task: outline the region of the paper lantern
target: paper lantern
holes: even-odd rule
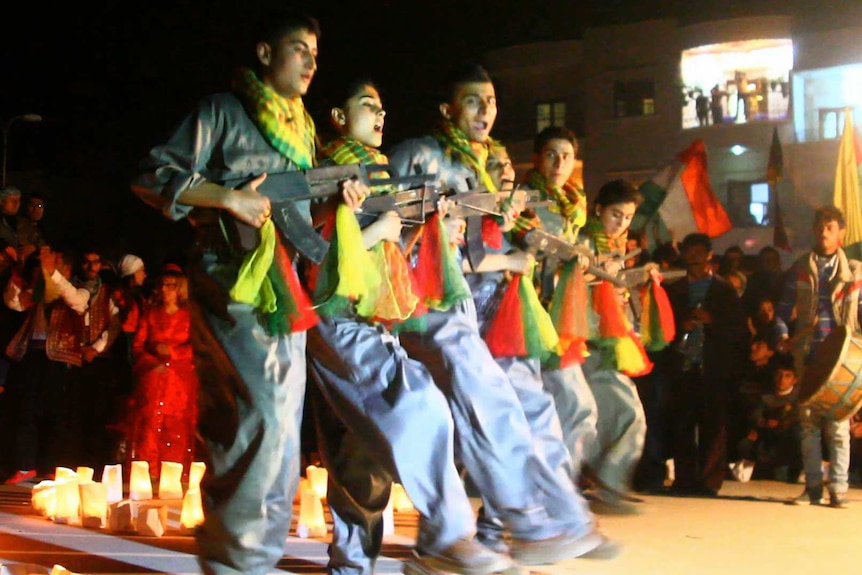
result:
[[[327,528],[325,522],[322,503],[317,493],[306,483],[301,483],[300,490],[301,494],[300,505],[300,512],[297,527],[297,535],[302,538],[315,537],[324,537],[327,533]]]
[[[79,477],[77,471],[64,467],[55,467],[55,481],[60,481],[68,479],[78,479]]]
[[[110,504],[118,502],[123,499],[123,476],[121,463],[112,465],[105,465],[103,471],[101,482],[106,485],[107,493],[107,502]]]
[[[162,504],[142,504],[137,511],[137,517],[135,523],[136,530],[139,535],[146,536],[161,537],[165,532],[167,528],[167,506]]]
[[[34,486],[31,492],[31,503],[35,513],[51,518],[55,513],[56,498],[55,481],[50,480],[46,480],[40,482]]]
[[[414,510],[414,506],[408,496],[403,486],[398,483],[393,483],[391,493],[391,500],[394,511],[399,512],[410,512]]]
[[[192,462],[189,472],[188,489],[196,488],[200,485],[206,469],[206,464],[203,462]]]
[[[185,531],[192,531],[193,529],[204,522],[204,515],[202,507],[202,500],[199,486],[189,487],[184,496],[180,518],[180,528]]]
[[[76,468],[76,475],[81,483],[89,482],[94,480],[94,468],[89,467],[80,466]]]
[[[314,465],[309,465],[306,469],[306,476],[311,487],[320,499],[325,499],[327,494],[328,473],[326,469],[322,467],[318,467]]]
[[[144,461],[132,461],[131,466],[129,485],[129,498],[134,501],[149,500],[153,498],[152,483],[149,472],[148,462]]]
[[[80,523],[80,499],[79,486],[77,478],[57,481],[55,487],[55,510],[53,516],[55,523],[72,524],[76,525]]]
[[[161,470],[159,479],[158,496],[159,499],[183,499],[182,475],[184,467],[182,463],[163,461],[161,464]]]
[[[107,523],[108,507],[108,500],[107,502],[108,490],[107,485],[91,481],[79,484],[81,507],[81,523],[84,527],[99,528],[105,527]]]
[[[110,503],[108,510],[108,526],[109,530],[117,532],[135,532],[134,515],[131,500],[124,499],[119,501]]]

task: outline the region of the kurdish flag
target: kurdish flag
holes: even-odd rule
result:
[[[636,212],[632,228],[645,231],[652,241],[659,242],[668,240],[671,229],[679,240],[691,233],[704,233],[713,238],[717,237],[731,229],[732,225],[729,217],[712,189],[708,175],[706,149],[702,140],[697,139],[685,150],[678,154],[674,161],[659,171],[639,187],[643,200]]]
[[[862,151],[854,129],[851,108],[845,108],[845,125],[839,149],[834,187],[833,204],[843,211],[846,224],[844,242],[844,248],[848,256],[854,259],[862,259],[862,210],[860,210],[860,190],[859,167],[862,156]]]

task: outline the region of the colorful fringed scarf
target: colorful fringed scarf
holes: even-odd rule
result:
[[[479,184],[483,186],[490,192],[498,192],[497,187],[487,171],[486,166],[492,147],[502,145],[490,138],[486,143],[471,142],[465,134],[450,121],[444,120],[434,135],[443,149],[444,153],[451,161],[460,163],[472,169],[479,179]],[[498,249],[502,248],[502,233],[500,229],[501,219],[491,216],[485,216],[482,220],[482,237],[486,244],[493,248]]]
[[[313,120],[304,107],[301,97],[288,99],[281,96],[270,87],[259,80],[252,70],[245,68],[240,70],[233,86],[245,103],[259,129],[271,146],[301,169],[307,169],[313,166],[315,154],[316,128]]]
[[[584,232],[589,236],[595,247],[596,253],[601,254],[616,252],[623,256],[626,252],[626,243],[628,235],[628,230],[616,238],[610,238],[604,230],[604,226],[598,217],[593,216],[588,218],[584,226]]]
[[[493,357],[526,357],[546,359],[557,346],[559,339],[550,317],[539,301],[530,273],[525,276],[521,274],[515,274],[507,286],[495,315],[489,322],[484,338]]]
[[[548,359],[549,368],[564,368],[574,363],[583,363],[589,354],[586,343],[590,333],[590,320],[591,310],[588,301],[589,292],[583,271],[576,259],[562,265],[548,313],[559,336],[559,342],[554,356]]]
[[[632,377],[645,375],[651,371],[652,364],[640,339],[624,312],[623,306],[620,302],[616,287],[608,281],[601,281],[591,289],[592,308],[599,318],[597,330],[590,338],[591,343],[597,346],[602,351],[602,364],[606,367],[615,369]],[[621,254],[626,254],[626,245],[627,231],[618,238],[612,239],[607,235],[600,220],[595,217],[589,217],[584,229],[591,239],[598,254],[616,251]],[[639,297],[639,294],[627,294],[627,297]]]
[[[368,264],[373,267],[379,279],[372,305],[357,307],[354,311],[364,318],[390,326],[407,319],[416,313],[420,301],[414,290],[414,282],[408,262],[397,243],[385,241],[375,245],[366,257],[361,255],[356,258],[332,256],[331,260],[339,261],[338,265],[323,265],[316,272],[315,293],[319,293],[317,283],[330,287],[345,279],[341,275],[355,276],[369,273],[360,266]],[[378,150],[351,138],[340,137],[323,147],[320,152],[321,159],[327,159],[337,164],[388,164],[388,158]],[[342,229],[346,221],[339,225],[336,217],[335,231],[330,249],[344,253],[344,247],[340,246],[348,238],[352,237],[358,226],[351,222],[348,229]],[[350,242],[352,250],[363,245],[361,235]],[[334,313],[338,310],[347,311],[339,306],[327,304],[328,308],[325,313]],[[388,188],[371,189],[375,195],[393,191]],[[355,277],[347,277],[346,285],[357,284]]]
[[[356,216],[347,205],[342,203],[337,207],[334,224],[330,222],[324,233],[331,241],[329,250],[320,265],[316,278],[314,290],[314,301],[319,314],[327,317],[342,316],[352,308],[362,317],[368,318],[374,314],[382,281],[379,269],[369,252],[365,249],[361,231]]]
[[[675,323],[672,309],[667,294],[662,285],[650,279],[642,286],[637,294],[632,294],[632,297],[640,297],[642,313],[640,320],[640,338],[647,350],[653,352],[660,351],[669,345],[675,337]]]
[[[257,310],[262,326],[272,335],[307,330],[317,322],[317,317],[312,308],[308,296],[302,289],[280,235],[269,219],[261,229],[260,244],[245,256],[236,281],[229,294],[236,300],[250,304]],[[313,120],[307,112],[300,98],[286,99],[259,80],[250,69],[242,69],[236,78],[234,87],[262,134],[273,147],[300,169],[312,168],[314,162],[316,133]]]
[[[455,253],[455,249],[450,242],[441,218],[435,213],[424,223],[414,270],[415,280],[422,290],[423,303],[430,309],[446,311],[458,302],[468,299],[471,295]]]
[[[653,366],[640,339],[623,312],[615,286],[607,281],[603,281],[593,288],[592,308],[599,318],[597,338],[591,338],[592,342],[598,346],[602,353],[602,362],[604,367],[615,369],[631,377],[636,377],[648,374]]]
[[[550,185],[542,174],[534,169],[528,172],[527,179],[530,188],[543,191],[543,199],[553,199],[554,203],[549,209],[553,212],[558,213],[564,218],[564,227],[561,239],[571,243],[576,241],[579,230],[586,223],[587,207],[587,201],[585,193],[571,180],[566,182],[562,188]]]
[[[267,220],[260,230],[260,245],[246,256],[238,272],[236,281],[230,292],[230,297],[239,302],[249,304],[257,310],[262,326],[271,335],[307,330],[316,325],[318,318],[311,306],[310,300],[301,286],[291,261],[272,220]]]
[[[375,148],[366,145],[352,138],[341,136],[329,142],[320,149],[319,156],[322,159],[326,158],[339,165],[355,164],[370,165],[368,164],[385,165],[389,163],[387,156]],[[387,174],[381,174],[372,174],[373,177],[387,177]]]

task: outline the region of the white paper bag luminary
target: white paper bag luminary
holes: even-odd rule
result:
[[[153,498],[152,485],[152,481],[150,477],[148,462],[144,461],[132,461],[131,466],[129,485],[129,498],[134,501],[149,500]]]
[[[312,465],[306,467],[306,476],[311,487],[320,499],[325,499],[327,494],[328,473],[325,468]]]
[[[306,482],[302,482],[300,486],[300,509],[299,518],[297,526],[297,535],[302,538],[317,537],[324,537],[327,533],[327,529],[324,517],[323,508],[321,500],[317,494]]]
[[[59,523],[76,525],[80,524],[80,499],[79,484],[76,477],[75,479],[66,479],[55,482],[55,508],[53,516],[55,523]]]
[[[69,468],[63,467],[55,467],[55,481],[60,481],[68,479],[79,479],[77,471]]]
[[[105,527],[107,523],[108,507],[107,497],[108,493],[107,485],[90,481],[79,485],[81,502],[81,522],[84,527],[99,528]]]
[[[392,483],[391,500],[394,511],[399,512],[409,512],[414,510],[414,506],[408,496],[403,486],[398,483]]]
[[[36,514],[51,518],[55,515],[56,497],[55,481],[50,480],[46,480],[36,484],[31,492],[31,504]]]
[[[143,504],[138,509],[135,524],[136,530],[139,535],[146,536],[161,537],[165,532],[167,528],[167,513],[168,509],[166,505],[153,503],[155,504]]]
[[[80,466],[76,468],[76,474],[78,478],[81,483],[85,483],[94,480],[94,469],[90,467]]]
[[[180,529],[188,533],[203,522],[204,518],[200,488],[197,486],[188,488],[184,496],[180,518]]]
[[[102,483],[106,485],[107,489],[107,501],[109,504],[118,502],[123,499],[123,476],[121,463],[112,465],[105,465],[102,474]]]
[[[181,463],[165,461],[161,463],[161,470],[159,478],[158,499],[183,499],[182,477],[184,465]]]
[[[206,464],[203,462],[192,462],[189,470],[188,489],[195,488],[199,486],[206,470]]]

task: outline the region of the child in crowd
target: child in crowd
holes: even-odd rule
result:
[[[734,477],[741,482],[749,481],[756,466],[760,476],[770,472],[775,479],[794,482],[798,476],[801,469],[801,458],[798,407],[799,386],[791,355],[777,353],[769,364],[773,383],[772,391],[762,395],[758,404],[751,414],[749,431],[739,444],[739,453],[742,459],[731,467]]]

